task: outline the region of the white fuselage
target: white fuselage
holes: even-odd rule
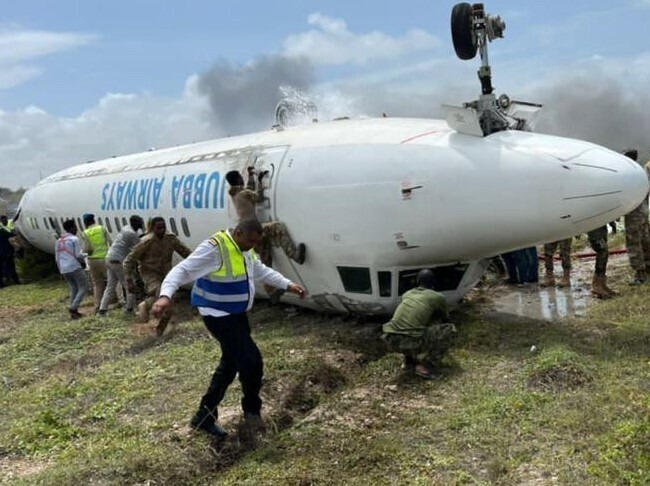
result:
[[[63,219],[94,213],[112,233],[133,213],[144,217],[163,216],[184,241],[193,247],[217,230],[237,224],[224,175],[234,169],[245,175],[247,166],[269,171],[265,203],[258,209],[261,221],[284,221],[293,239],[307,245],[307,262],[303,265],[294,264],[277,247],[274,251],[274,267],[307,288],[311,296],[303,305],[336,312],[387,313],[395,309],[400,292],[412,285],[414,273],[421,268],[439,267],[439,287],[451,302],[457,301],[473,286],[484,268],[484,259],[514,249],[569,237],[598,227],[631,211],[649,191],[645,172],[633,161],[608,149],[586,142],[525,132],[505,131],[482,138],[456,133],[439,120],[381,118],[377,119],[336,121],[217,140],[83,164],[52,175],[27,192],[22,200],[18,228],[33,245],[52,253],[55,234],[50,218],[60,224]]]

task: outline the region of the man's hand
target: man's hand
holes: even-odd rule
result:
[[[132,294],[134,294],[136,291],[136,284],[133,278],[128,278],[126,284],[127,282],[127,291]]]
[[[307,294],[306,290],[303,287],[299,285],[294,283],[290,283],[287,288],[288,291],[299,296],[302,301]]]
[[[152,308],[152,313],[155,318],[159,318],[168,310],[172,308],[173,302],[169,297],[165,296],[161,296],[161,297],[157,299]]]

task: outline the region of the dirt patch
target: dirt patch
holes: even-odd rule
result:
[[[0,456],[0,476],[3,482],[12,480],[23,479],[36,474],[40,473],[49,467],[49,462],[34,460],[36,459],[27,459],[22,457],[6,456]]]

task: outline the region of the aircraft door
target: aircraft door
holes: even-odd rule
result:
[[[288,148],[287,146],[268,148],[254,156],[252,162],[247,168],[249,172],[249,177],[255,177],[255,187],[259,190],[261,184],[261,193],[263,200],[258,203],[257,212],[258,219],[263,223],[276,220],[275,207],[275,188],[282,163]],[[250,173],[251,168],[253,173]]]

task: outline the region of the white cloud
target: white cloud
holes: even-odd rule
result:
[[[58,117],[33,106],[18,110],[0,112],[0,174],[13,174],[9,177],[3,177],[2,186],[32,186],[39,178],[79,163],[147,150],[152,147],[162,148],[216,137],[222,134],[209,119],[207,104],[196,92],[195,77],[189,77],[183,96],[176,98],[159,97],[148,94],[107,94],[94,106],[73,118]]]
[[[439,39],[421,29],[411,29],[403,37],[394,37],[379,31],[374,31],[363,34],[358,34],[350,31],[345,21],[341,19],[335,19],[319,13],[313,13],[308,18],[308,22],[313,28],[305,32],[288,36],[284,42],[284,54],[293,57],[304,57],[310,59],[314,64],[333,65],[350,63],[359,64],[364,64],[370,61],[382,59],[395,58],[414,52],[434,49],[440,45]]]
[[[63,33],[38,30],[31,30],[15,27],[5,28],[0,28],[0,89],[6,89],[18,86],[42,74],[42,69],[33,65],[34,61],[40,58],[65,51],[73,48],[87,44],[95,39],[94,35],[74,33]]]

